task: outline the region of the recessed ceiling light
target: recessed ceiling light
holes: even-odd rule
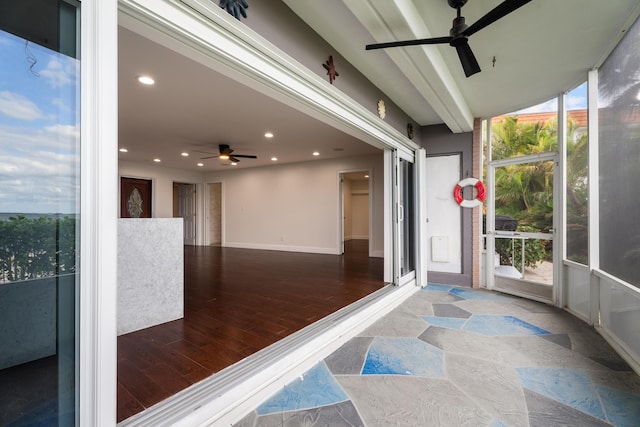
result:
[[[364,178],[369,178],[369,175],[365,175]]]
[[[128,149],[124,148],[120,148],[119,151],[124,153],[128,152]]]
[[[153,160],[153,161],[158,163],[162,161],[160,160],[162,159],[156,158],[154,159]]]
[[[186,152],[182,152],[181,155],[181,156],[186,157],[190,156],[188,155],[190,154]]]
[[[205,165],[203,163],[199,163],[198,162],[197,166],[201,167]]]
[[[273,138],[274,136],[275,135],[271,132],[267,132],[264,134],[265,138]]]
[[[231,162],[232,167],[233,166],[236,166],[237,164],[237,162]]]
[[[145,85],[152,85],[156,82],[155,81],[152,77],[144,75],[137,77],[137,80],[141,83]]]
[[[320,153],[316,151],[317,152],[313,152],[313,156],[319,156],[320,154]]]
[[[271,160],[273,161],[277,161],[278,160],[277,157],[272,157]]]

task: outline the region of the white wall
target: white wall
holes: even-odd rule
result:
[[[379,155],[307,162],[209,173],[192,172],[168,168],[153,164],[119,161],[119,176],[149,179],[153,181],[152,211],[155,218],[173,218],[173,182],[197,183],[197,245],[205,244],[204,227],[209,210],[205,205],[205,183],[221,182],[223,187],[223,245],[233,247],[339,254],[341,250],[341,238],[339,230],[340,211],[339,174],[343,172],[370,170],[373,187],[373,200],[371,248],[373,256],[382,257],[384,249],[383,228],[383,207],[384,181],[383,156],[381,151]]]
[[[362,157],[309,162],[211,173],[206,175],[205,182],[223,182],[223,227],[224,231],[223,242],[225,246],[337,254],[341,253],[340,218],[340,173],[358,170],[370,170],[373,183],[373,233],[371,237],[372,251],[375,256],[383,256],[383,205],[384,183],[383,157],[382,152],[378,155]]]

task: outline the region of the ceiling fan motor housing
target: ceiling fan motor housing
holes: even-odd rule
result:
[[[450,31],[450,36],[452,39],[449,44],[452,46],[455,46],[466,41],[468,37],[462,34],[468,27],[465,22],[465,18],[461,16],[454,18]]]
[[[467,0],[447,0],[449,6],[455,9],[458,9],[462,7],[466,4]]]

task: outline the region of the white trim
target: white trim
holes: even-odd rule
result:
[[[588,85],[587,89],[588,99],[588,193],[588,266],[590,270],[599,270],[599,255],[600,245],[599,236],[600,232],[599,219],[599,155],[598,138],[599,134],[598,109],[598,70],[591,70],[588,74]],[[595,325],[599,324],[600,306],[600,298],[599,279],[592,273],[590,287],[590,305],[589,324]]]
[[[567,187],[566,160],[567,156],[566,149],[567,127],[566,93],[561,93],[558,97],[558,139],[557,146],[558,154],[556,166],[554,169],[553,203],[553,231],[554,237],[552,249],[553,265],[553,300],[555,305],[562,308],[566,305],[567,297],[567,288],[564,282],[564,277],[562,263],[566,256],[566,240],[565,236],[566,224],[566,185]]]
[[[385,283],[393,283],[394,253],[394,246],[393,241],[394,235],[393,210],[393,193],[392,189],[393,181],[393,157],[391,149],[386,149],[383,154],[384,156],[384,171],[383,175],[384,179],[384,243],[383,256],[384,260],[383,279]]]
[[[494,167],[501,167],[526,163],[538,162],[552,160],[556,161],[557,157],[557,152],[544,152],[546,153],[541,153],[521,156],[504,159],[490,161],[490,165]]]
[[[602,278],[615,283],[617,285],[626,289],[627,290],[640,295],[640,288],[637,287],[623,280],[604,271],[597,269],[591,269],[592,275],[593,275],[599,278]]]
[[[428,280],[427,258],[429,253],[428,234],[427,191],[427,161],[426,150],[423,148],[416,152],[416,205],[417,210],[416,215],[416,234],[418,237],[416,260],[417,285],[423,287],[427,286]]]
[[[304,373],[353,337],[414,294],[420,288],[413,286],[396,287],[388,286],[379,291],[286,338],[201,382],[120,423],[120,427],[141,426],[182,426],[231,425],[239,421],[267,398]]]
[[[117,282],[117,208],[118,204],[117,113],[117,55],[117,0],[102,0],[81,2],[81,188],[79,322],[79,390],[78,423],[83,426],[113,426],[116,422],[116,396],[117,342],[116,338]]]
[[[266,250],[290,252],[312,253],[317,254],[325,254],[340,255],[341,251],[337,248],[299,246],[286,245],[265,244],[246,242],[225,242],[222,246],[230,248],[238,248],[249,249]]]

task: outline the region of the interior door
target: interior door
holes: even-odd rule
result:
[[[559,265],[557,261],[558,247],[554,234],[559,220],[559,211],[552,206],[558,190],[554,184],[557,180],[557,153],[552,152],[500,160],[491,162],[489,168],[489,199],[486,224],[487,230],[487,253],[488,287],[503,292],[545,302],[553,302],[558,283]],[[514,194],[525,194],[524,200],[513,204]]]
[[[196,245],[196,198],[195,200],[196,190],[195,185],[191,184],[180,185],[179,190],[179,216],[183,218],[184,240],[185,245]]]
[[[416,195],[416,172],[413,153],[395,150],[393,161],[393,182],[394,216],[393,220],[394,226],[394,283],[399,286],[415,281],[416,277],[417,230],[416,223],[417,212]]]

